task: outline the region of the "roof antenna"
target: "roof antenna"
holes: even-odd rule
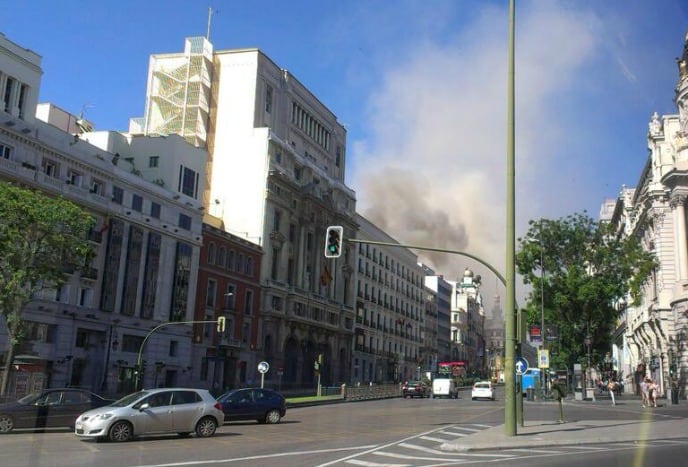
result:
[[[206,40],[210,41],[209,40],[210,29],[211,23],[211,19],[213,11],[212,7],[208,7],[208,11],[207,26]]]

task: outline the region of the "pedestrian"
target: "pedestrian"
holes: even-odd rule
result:
[[[610,378],[608,381],[607,385],[607,389],[609,393],[611,398],[612,404],[614,406],[616,405],[615,400],[615,393],[616,385],[614,381]]]
[[[656,381],[650,380],[649,384],[649,388],[650,400],[652,404],[652,407],[657,407],[657,398],[659,389],[659,385]]]
[[[646,407],[649,406],[649,391],[648,378],[642,378],[640,384],[640,389],[642,401],[642,407]]]

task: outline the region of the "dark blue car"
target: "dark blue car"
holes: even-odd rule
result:
[[[260,423],[267,423],[271,424],[278,423],[286,413],[286,400],[281,394],[271,389],[255,388],[243,388],[230,390],[222,395],[217,399],[222,406],[225,418],[225,422],[244,420],[256,420]]]

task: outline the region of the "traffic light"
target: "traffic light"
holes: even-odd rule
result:
[[[224,332],[225,331],[225,327],[226,319],[224,316],[221,316],[217,318],[217,332],[220,333]]]
[[[337,258],[341,256],[341,250],[343,238],[343,226],[328,226],[325,239],[325,249],[324,253],[326,258]]]

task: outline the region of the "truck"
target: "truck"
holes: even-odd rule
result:
[[[444,397],[458,399],[458,387],[455,379],[451,377],[438,376],[433,380],[432,389],[433,398]]]

